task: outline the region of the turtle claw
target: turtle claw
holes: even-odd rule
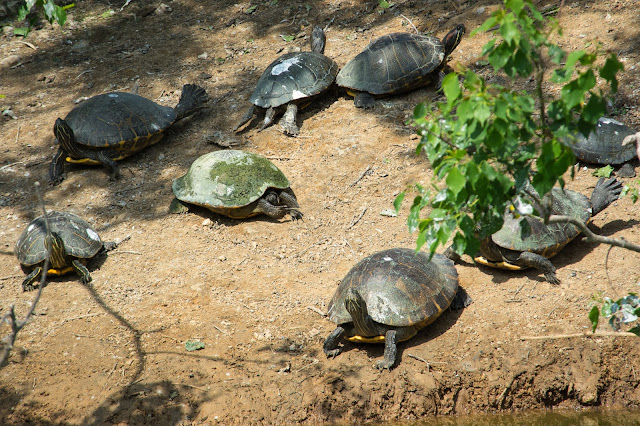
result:
[[[386,360],[380,360],[375,363],[375,367],[378,369],[383,370],[383,369],[390,370],[393,366],[394,362],[390,362]]]
[[[553,285],[559,285],[561,281],[559,279],[556,275],[555,273],[545,273],[544,275],[547,282],[548,282]]]
[[[354,103],[355,107],[360,108],[366,109],[373,108],[375,104],[375,98],[371,94],[364,92],[359,92],[354,98]]]
[[[341,349],[339,348],[334,348],[336,349],[326,350],[324,351],[328,359],[329,358],[334,358],[341,353]]]
[[[284,134],[295,137],[299,135],[299,129],[294,123],[293,126],[290,122],[285,124],[281,124],[282,130]]]
[[[294,103],[290,103],[287,107],[287,109],[283,117],[280,122],[281,127],[283,132],[288,135],[295,137],[299,135],[299,129],[295,122],[296,120],[298,106]]]

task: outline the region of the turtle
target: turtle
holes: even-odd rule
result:
[[[608,117],[600,117],[593,132],[592,131],[586,139],[581,133],[577,133],[570,144],[577,159],[587,163],[607,165],[622,166],[616,173],[619,177],[634,177],[635,173],[634,166],[629,162],[636,157],[636,151],[635,146],[628,144],[623,144],[623,140],[627,137],[636,133],[633,129],[620,122]]]
[[[116,242],[102,242],[97,232],[83,218],[68,212],[52,211],[47,213],[51,237],[47,237],[45,217],[40,216],[30,222],[17,241],[15,251],[17,257],[27,275],[22,284],[24,291],[33,290],[40,279],[47,254],[47,247],[51,246],[51,254],[48,275],[62,275],[74,271],[80,276],[83,284],[91,282],[92,278],[86,266],[87,261],[103,250],[107,251],[115,248]]]
[[[556,274],[556,269],[549,259],[555,255],[582,231],[576,226],[567,222],[546,224],[539,218],[528,215],[516,218],[508,208],[504,216],[504,223],[500,230],[481,241],[479,254],[474,259],[479,264],[502,269],[519,270],[531,267],[536,268],[544,273],[546,281],[553,284],[561,283]],[[617,200],[622,190],[622,183],[614,178],[606,179],[600,177],[590,198],[576,191],[555,187],[541,199],[542,204],[550,206],[550,214],[570,216],[587,224],[596,215]],[[527,235],[523,235],[521,221],[527,220],[530,231]],[[543,211],[538,207],[532,203],[538,211]]]
[[[312,47],[312,52],[298,52],[284,54],[270,64],[262,74],[253,93],[250,98],[251,105],[233,130],[234,132],[253,118],[257,108],[266,110],[264,121],[259,131],[263,130],[271,124],[278,109],[286,104],[286,111],[279,123],[286,135],[296,136],[300,133],[296,121],[298,106],[304,107],[311,102],[311,98],[324,92],[334,83],[338,70],[338,63],[323,54],[326,40],[324,30],[317,25],[312,31],[311,43]]]
[[[163,132],[173,123],[191,114],[206,101],[207,95],[205,89],[193,84],[183,85],[180,101],[175,108],[160,105],[137,94],[122,92],[114,92],[97,95],[81,103],[69,112],[65,119],[58,118],[54,125],[54,134],[60,146],[50,165],[50,182],[56,185],[64,180],[63,171],[65,160],[70,163],[101,164],[110,169],[110,177],[113,181],[119,177],[119,169],[116,161],[127,157],[160,140],[163,136]]]
[[[430,260],[428,254],[405,248],[392,248],[375,253],[358,262],[347,274],[339,285],[329,304],[327,316],[337,327],[325,340],[323,350],[327,357],[336,357],[341,351],[339,344],[341,338],[354,342],[385,343],[384,358],[376,363],[378,369],[391,369],[396,361],[397,343],[411,338],[421,329],[432,323],[450,306],[456,309],[466,307],[471,303],[471,299],[459,285],[458,275],[453,262],[444,256],[436,253]]]
[[[296,197],[282,171],[266,158],[254,153],[238,150],[222,150],[205,154],[194,161],[186,174],[174,181],[172,186],[175,197],[169,210],[174,213],[184,212],[189,208],[182,203],[200,205],[220,214],[236,219],[248,218],[263,213],[278,220],[288,213],[294,221],[303,218]]]
[[[439,90],[444,76],[443,69],[449,56],[460,42],[466,30],[464,25],[460,24],[450,31],[441,41],[434,37],[422,34],[400,33],[392,33],[375,39],[360,53],[343,67],[337,75],[336,82],[338,86],[346,88],[348,93],[353,96],[355,106],[361,108],[372,108],[375,103],[374,95],[381,95],[405,92],[429,84],[435,79]]]

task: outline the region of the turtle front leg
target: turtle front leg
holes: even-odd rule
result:
[[[264,130],[267,127],[273,123],[273,120],[276,112],[274,108],[270,107],[271,108],[268,108],[265,114],[264,122],[259,130],[260,131]]]
[[[298,106],[292,102],[288,104],[287,109],[285,113],[280,121],[280,124],[285,134],[289,135],[294,137],[299,135],[299,129],[296,123],[296,121]]]
[[[444,78],[446,75],[443,69],[441,69],[437,71],[437,74],[435,82],[435,87],[436,91],[440,92],[442,89],[442,85]]]
[[[398,338],[396,329],[391,329],[393,330],[388,330],[385,334],[385,340],[384,359],[377,362],[375,366],[379,369],[389,369],[395,364],[397,353],[397,342]]]
[[[358,92],[354,98],[354,103],[355,107],[359,108],[368,109],[374,107],[375,103],[375,97],[369,93],[365,92]]]
[[[114,181],[118,179],[120,175],[119,171],[119,167],[115,161],[111,157],[116,155],[112,151],[108,150],[103,150],[98,152],[94,159],[99,162],[110,170],[110,180]]]
[[[77,259],[72,260],[72,266],[73,266],[75,270],[81,278],[81,282],[84,284],[87,284],[92,281],[92,278],[88,270],[84,264]]]
[[[461,261],[461,256],[457,253],[454,250],[452,245],[450,245],[442,254],[449,259],[454,262],[457,263]]]
[[[280,219],[284,217],[287,213],[288,209],[283,206],[272,204],[277,201],[277,196],[271,196],[268,193],[267,195],[259,199],[256,208],[257,211],[275,219]]]
[[[295,196],[292,196],[284,191],[282,191],[279,195],[273,191],[268,191],[263,197],[258,200],[255,211],[265,214],[275,219],[282,219],[288,212],[294,221],[298,219],[302,218],[302,213],[298,211],[299,206],[295,200]]]
[[[61,146],[54,156],[51,164],[49,170],[49,177],[51,185],[56,185],[62,182],[64,179],[63,173],[64,169],[64,165],[67,154],[65,150]]]
[[[323,345],[323,350],[326,356],[333,358],[341,353],[341,348],[338,346],[341,338],[345,330],[343,327],[339,326],[335,329],[334,329],[326,339]]]
[[[243,116],[240,121],[233,129],[235,133],[239,128],[252,119],[255,113],[255,109],[254,105],[251,105],[247,110]]]
[[[550,260],[538,254],[530,252],[522,252],[516,261],[517,265],[535,268],[543,272],[546,280],[547,281],[552,284],[559,284],[560,282],[556,275],[556,269]]]
[[[38,282],[44,269],[40,266],[35,267],[28,276],[25,278],[22,284],[23,291],[30,291],[35,289],[34,283]]]
[[[299,205],[296,198],[294,193],[289,187],[280,193],[279,198],[282,203],[286,205],[289,209],[289,213],[294,221],[302,219],[303,214],[299,209]]]

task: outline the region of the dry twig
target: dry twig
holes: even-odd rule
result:
[[[564,334],[560,334],[541,336],[521,336],[519,340],[550,340],[566,338],[585,337],[638,337],[634,333],[628,332],[607,332],[600,331],[593,333],[584,333]]]
[[[354,186],[371,170],[371,166],[369,164],[367,167],[355,181],[348,186],[352,187]]]
[[[621,247],[630,250],[635,251],[640,253],[640,245],[635,244],[622,239],[617,239],[601,236],[594,233],[589,229],[585,223],[578,219],[573,217],[561,215],[550,215],[548,223],[570,223],[578,227],[585,236],[587,242],[591,242],[604,243],[613,246]]]
[[[319,309],[313,306],[307,306],[307,310],[308,309],[322,316],[322,317],[326,317],[327,315],[327,314],[323,312]]]
[[[354,220],[346,229],[348,230],[352,228],[354,226],[361,220],[368,208],[366,205],[362,210],[359,216],[356,218]]]
[[[26,325],[33,314],[42,294],[45,285],[48,268],[50,263],[51,247],[47,247],[47,255],[44,262],[43,269],[44,273],[42,275],[37,293],[31,304],[30,308],[23,320],[17,320],[15,313],[15,305],[11,305],[8,313],[3,316],[0,320],[0,324],[7,322],[11,328],[11,332],[3,339],[4,343],[4,347],[0,356],[0,369],[6,364],[18,334],[21,329]],[[49,240],[50,238],[50,228],[48,218],[40,188],[39,182],[35,182],[35,191],[40,205],[43,211],[45,221],[45,225]]]

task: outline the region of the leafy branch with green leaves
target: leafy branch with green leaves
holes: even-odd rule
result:
[[[607,94],[617,91],[618,83],[616,73],[624,68],[613,53],[598,63],[602,53],[597,45],[591,51],[579,50],[568,54],[551,39],[563,33],[554,18],[543,17],[529,0],[504,0],[504,8],[498,10],[470,35],[497,29],[499,36],[492,38],[482,49],[495,73],[504,73],[512,83],[517,79],[533,81],[531,93],[489,83],[473,70],[463,71],[461,84],[458,73],[452,73],[443,78],[442,89],[446,100],[431,105],[419,104],[414,111],[414,123],[421,138],[416,151],[425,153],[434,171],[434,182],[428,187],[418,185],[408,218],[410,231],[418,231],[417,248],[425,246],[433,253],[453,237],[452,249],[458,254],[476,255],[480,246],[480,241],[502,228],[504,209],[510,206],[522,214],[531,214],[531,205],[517,200],[530,198],[532,185],[541,198],[556,184],[564,185],[563,175],[575,164],[575,156],[565,140],[578,132],[588,136],[606,110]],[[546,74],[550,69],[549,82],[562,85],[558,97],[552,98],[544,89]],[[394,201],[398,210],[406,194],[402,193]],[[428,207],[428,215],[421,214]]]
[[[45,17],[49,23],[57,22],[61,27],[66,23],[67,17],[66,10],[75,6],[75,3],[64,6],[59,6],[55,4],[53,0],[26,0],[24,4],[19,8],[18,15],[18,20],[21,21],[27,19],[33,7],[41,8],[44,12]],[[27,27],[14,28],[14,34],[26,37],[30,31],[31,28],[35,25],[36,19],[35,15],[32,15],[28,22]]]
[[[608,297],[604,297],[601,309],[594,305],[589,314],[589,318],[592,324],[592,331],[595,332],[601,317],[608,319],[609,324],[613,330],[620,331],[623,324],[637,323],[640,318],[640,299],[636,293],[630,293],[626,296],[614,301]],[[637,324],[626,331],[634,334],[640,337],[640,325]]]
[[[497,84],[488,84],[485,79],[472,70],[446,75],[441,88],[447,101],[416,105],[413,118],[420,138],[416,153],[425,153],[434,171],[434,179],[430,187],[415,185],[416,192],[407,221],[411,232],[417,231],[417,250],[425,246],[432,253],[453,238],[451,249],[457,254],[477,255],[482,241],[502,228],[505,209],[510,208],[518,215],[535,214],[529,201],[532,197],[538,201],[557,184],[564,186],[564,175],[570,170],[573,178],[575,158],[568,141],[579,132],[587,137],[606,110],[607,96],[618,89],[617,73],[624,68],[614,53],[605,57],[599,44],[593,45],[590,50],[579,50],[567,53],[552,39],[563,34],[556,21],[540,14],[529,0],[504,0],[504,8],[498,10],[472,34],[498,29],[499,36],[492,38],[482,50],[494,72],[506,74],[511,84],[517,79],[532,81],[534,87],[531,93],[524,90],[519,91]],[[589,315],[594,331],[601,316],[608,319],[615,331],[622,325],[640,319],[640,299],[634,294],[614,301],[605,297],[601,310],[594,306]],[[588,240],[609,244],[640,252],[640,246],[629,242],[595,235],[578,219],[538,211],[546,223],[571,222],[584,232]],[[547,80],[553,84],[561,85],[558,96],[552,97],[544,89]],[[393,203],[398,211],[405,196],[403,191]],[[635,326],[630,331],[640,336],[640,326]],[[627,187],[633,202],[639,198]]]

